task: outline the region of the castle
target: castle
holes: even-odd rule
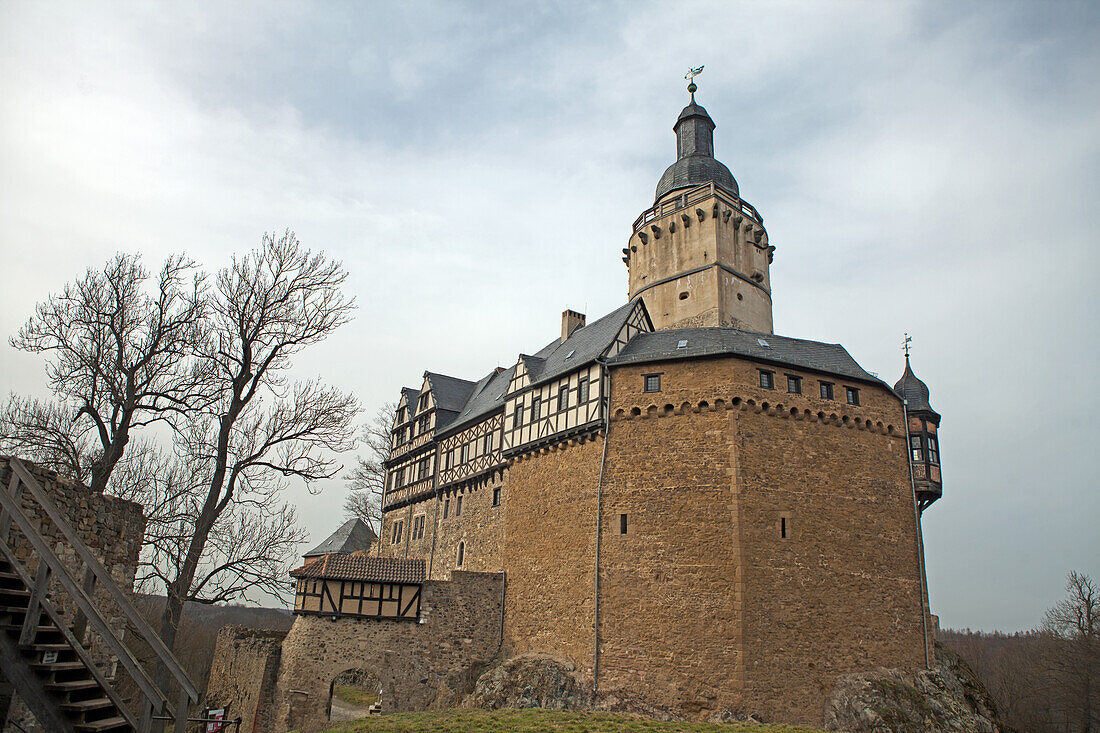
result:
[[[924,577],[920,514],[941,495],[937,415],[909,364],[893,388],[862,368],[842,346],[774,335],[770,269],[775,251],[759,211],[743,199],[731,171],[714,157],[714,122],[693,95],[690,101],[674,123],[678,156],[659,179],[653,204],[636,218],[622,256],[628,272],[628,302],[592,323],[575,311],[563,312],[560,333],[541,348],[474,381],[426,371],[419,386],[402,389],[393,425],[379,538],[369,557],[345,549],[312,557],[296,572],[297,645],[319,665],[318,643],[333,653],[336,633],[315,618],[356,619],[357,654],[386,646],[391,665],[404,658],[394,635],[405,634],[421,651],[441,642],[449,654],[466,643],[470,661],[542,653],[566,660],[597,694],[678,716],[707,717],[720,711],[749,712],[774,720],[821,725],[822,704],[838,675],[880,667],[914,670],[931,665],[932,626]],[[430,636],[398,621],[432,622]],[[452,671],[445,684],[454,688],[470,681]],[[390,689],[420,694],[394,676]]]

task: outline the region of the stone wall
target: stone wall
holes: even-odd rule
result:
[[[461,542],[464,549],[462,570],[477,572],[500,572],[504,564],[501,555],[504,532],[503,514],[506,510],[507,500],[504,486],[506,481],[501,472],[495,472],[492,478],[463,489],[460,494],[452,491],[444,494],[439,500],[437,530],[432,558],[431,577],[435,579],[447,578],[452,570],[457,569],[458,548]],[[493,506],[494,488],[501,488],[500,506]],[[455,516],[458,495],[462,495],[462,516]],[[442,502],[450,500],[448,519],[443,518]]]
[[[242,717],[241,732],[246,733],[257,731],[270,731],[274,729],[274,711],[272,705],[279,667],[282,643],[288,632],[275,630],[261,630],[238,626],[226,626],[218,634],[204,705],[210,708],[229,706],[229,718]]]
[[[593,604],[595,557],[596,491],[602,459],[603,441],[601,432],[585,441],[573,440],[566,444],[516,459],[509,470],[506,488],[505,537],[504,563],[507,576],[505,611],[506,642],[510,655],[538,652],[550,653],[570,659],[583,676],[591,679],[593,663]]]
[[[81,540],[110,573],[117,585],[124,591],[132,591],[145,525],[142,507],[133,502],[93,492],[84,486],[25,460],[23,464],[42,487]],[[24,487],[21,496],[21,509],[34,521],[54,552],[78,579],[82,578],[83,566],[72,547]],[[16,723],[29,731],[38,729],[28,710],[15,699],[10,706],[0,690],[0,720],[5,730],[19,730],[9,723]],[[13,523],[8,543],[21,563],[32,576],[37,568],[37,556],[19,529]],[[93,597],[108,624],[119,634],[127,627],[121,612],[104,590],[98,588]],[[77,609],[55,578],[51,583],[50,598],[65,619],[72,619]],[[89,650],[102,666],[109,679],[113,676],[115,658],[98,644],[98,636],[93,634],[89,639]],[[13,471],[7,456],[0,456],[0,490],[7,490]]]
[[[289,730],[318,731],[327,723],[332,680],[348,669],[367,669],[381,681],[384,712],[419,710],[437,706],[453,706],[471,691],[478,676],[499,651],[502,575],[455,571],[449,581],[430,581],[424,584],[421,622],[298,616],[282,645],[280,667],[274,694],[270,706],[274,721],[267,730],[282,732]],[[236,662],[215,663],[222,669],[230,669]],[[229,702],[241,709],[241,699]]]
[[[886,387],[858,383],[861,406],[843,404],[845,381],[828,376],[841,400],[820,400],[816,374],[776,368],[776,390],[761,390],[757,365],[740,359],[718,358],[615,369],[612,378],[614,420],[610,432],[601,571],[608,579],[601,589],[601,690],[647,688],[653,702],[687,715],[703,715],[709,710],[754,713],[767,719],[820,724],[823,702],[838,675],[881,666],[913,670],[925,664],[916,524],[908,474],[901,402]],[[644,394],[642,374],[662,372],[662,392]],[[803,395],[786,393],[786,373],[803,376]],[[620,513],[628,513],[628,535],[618,537]]]

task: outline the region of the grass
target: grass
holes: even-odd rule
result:
[[[500,710],[450,709],[452,710],[374,716],[357,721],[337,724],[327,729],[328,733],[488,733],[492,732],[513,733],[731,733],[737,731],[748,733],[821,733],[815,729],[781,725],[761,725],[742,723],[700,723],[673,721],[667,722],[644,717],[613,713],[545,710],[540,709]]]
[[[367,707],[378,701],[378,696],[376,692],[362,689],[358,687],[346,685],[334,685],[333,692],[333,697],[341,700],[346,703],[360,707]]]

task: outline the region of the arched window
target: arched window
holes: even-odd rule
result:
[[[457,567],[462,567],[464,560],[464,542],[460,542],[458,547],[457,560]]]

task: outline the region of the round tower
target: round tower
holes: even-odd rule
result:
[[[769,333],[773,330],[769,269],[774,255],[759,211],[740,198],[738,185],[729,169],[714,157],[713,131],[716,125],[705,109],[694,100],[695,83],[688,86],[692,98],[674,123],[678,158],[666,169],[657,186],[654,205],[637,217],[623,259],[628,267],[628,298],[642,297],[656,329],[710,326],[733,327]]]
[[[915,375],[911,367],[908,349],[905,355],[906,363],[905,370],[900,380],[894,385],[894,389],[904,400],[908,422],[907,427],[910,457],[918,507],[921,512],[942,496],[942,488],[938,432],[941,416],[929,404],[929,390],[926,384]]]

